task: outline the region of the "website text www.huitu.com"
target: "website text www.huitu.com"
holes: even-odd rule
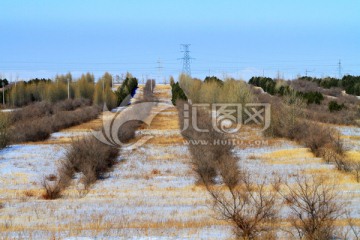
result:
[[[228,145],[254,147],[265,146],[269,145],[269,144],[268,140],[250,140],[232,139],[215,139],[211,141],[207,140],[185,140],[182,142],[186,145],[211,145],[215,146],[220,145]]]

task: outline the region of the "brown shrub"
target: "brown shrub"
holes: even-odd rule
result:
[[[206,184],[206,187],[213,200],[213,207],[221,219],[231,223],[233,225],[235,234],[238,239],[275,239],[275,228],[273,223],[277,221],[280,207],[280,203],[278,200],[278,193],[276,189],[266,189],[266,182],[264,179],[260,184],[253,180],[248,172],[243,171],[243,175],[240,179],[239,185],[233,185],[225,183],[225,188],[218,188],[217,186]]]
[[[46,116],[50,116],[59,112],[68,111],[72,111],[78,108],[82,108],[91,104],[90,100],[86,99],[69,99],[61,101],[54,104],[45,101],[33,103],[18,110],[13,112],[11,118],[11,122],[14,123],[20,121],[28,120],[33,118],[37,119]]]
[[[11,132],[11,142],[13,143],[17,143],[31,141],[41,141],[48,138],[50,135],[52,131],[51,127],[52,123],[52,118],[47,116],[47,117],[28,119],[30,120],[23,120],[18,122],[12,126],[10,130]]]
[[[59,130],[86,122],[97,117],[101,110],[96,106],[91,106],[77,109],[73,111],[65,111],[59,112],[51,116],[45,116],[37,118],[24,119],[15,123],[11,128],[11,142],[16,143],[31,141],[41,141],[47,139],[52,132],[60,131]]]
[[[352,161],[348,163],[350,164],[352,171],[353,171],[355,176],[358,183],[360,182],[360,162],[358,161]]]
[[[333,239],[335,230],[335,225],[334,227],[335,220],[343,214],[343,204],[339,202],[339,197],[335,189],[335,185],[329,185],[325,183],[323,178],[307,177],[297,177],[296,180],[295,186],[286,184],[286,189],[282,195],[290,208],[290,215],[289,219],[292,226],[296,231],[292,235],[293,237],[301,239]]]
[[[53,111],[52,104],[48,102],[37,102],[24,107],[19,110],[13,112],[12,115],[12,123],[33,119],[37,119],[41,117],[53,115]]]
[[[238,177],[237,178],[238,170],[237,159],[231,155],[231,151],[233,147],[231,144],[218,144],[222,141],[227,140],[226,135],[217,131],[213,128],[211,115],[209,109],[197,109],[196,113],[192,111],[192,105],[188,105],[189,109],[187,119],[190,119],[189,125],[187,129],[184,129],[185,120],[184,109],[186,102],[179,100],[176,104],[179,111],[179,119],[180,129],[183,129],[181,133],[185,139],[189,141],[188,147],[192,157],[191,161],[195,172],[197,173],[198,179],[198,183],[204,184],[203,180],[213,184],[216,178],[219,174],[225,182],[236,184]],[[194,126],[191,120],[194,115],[196,114],[197,126]],[[203,132],[196,129],[196,128],[208,130],[207,132]]]
[[[91,105],[91,101],[89,99],[79,98],[77,99],[67,99],[63,101],[57,102],[53,107],[53,112],[55,113],[63,111],[72,111],[78,108],[80,108]]]
[[[57,176],[52,175],[43,179],[42,184],[45,190],[44,199],[55,199],[60,197],[63,190],[69,186],[76,172],[80,172],[84,175],[80,180],[85,186],[86,189],[97,180],[103,178],[107,172],[109,172],[115,163],[119,153],[119,149],[107,145],[97,140],[96,138],[91,136],[80,139],[74,140],[67,150],[65,157],[61,162],[58,171]]]
[[[43,194],[43,198],[47,200],[53,200],[61,197],[61,190],[60,186],[56,183],[52,182],[50,182],[44,178],[41,183],[44,189],[45,189],[45,193]]]
[[[99,107],[95,106],[90,106],[88,107],[80,108],[73,111],[63,111],[59,112],[52,116],[52,122],[51,124],[52,132],[55,132],[60,130],[66,128],[80,124],[91,120],[97,117],[101,111]]]
[[[331,146],[334,138],[335,133],[334,129],[329,127],[314,123],[307,123],[302,136],[298,139],[301,142],[313,152],[316,156],[320,156],[320,149],[326,145]]]
[[[72,167],[75,172],[82,172],[84,176],[83,183],[87,186],[93,183],[98,179],[103,178],[105,173],[109,171],[116,162],[116,159],[119,153],[119,149],[110,146],[103,143],[99,141],[93,137],[86,137],[82,139],[74,140],[70,147],[67,149],[66,156],[66,163],[62,165],[65,166],[63,171],[67,170]],[[70,174],[66,174],[67,177]]]

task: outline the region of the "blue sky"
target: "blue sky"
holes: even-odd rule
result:
[[[304,75],[307,69],[309,75],[320,76],[338,76],[337,62],[341,59],[343,73],[360,75],[360,1],[356,0],[335,1],[282,0],[261,1],[257,0],[191,1],[139,0],[135,1],[95,0],[82,1],[78,0],[49,1],[45,0],[0,0],[0,74],[14,80],[17,76],[25,79],[36,77],[52,77],[57,73],[65,73],[70,71],[76,76],[84,72],[93,72],[97,77],[106,71],[118,75],[129,71],[139,78],[147,76],[162,79],[171,75],[178,76],[182,68],[180,43],[190,43],[191,56],[195,58],[191,65],[193,76],[203,78],[209,74],[221,77],[227,75],[248,80],[251,76],[264,74],[274,78],[278,72],[286,78],[292,78],[299,74]],[[158,71],[159,61],[162,69]]]

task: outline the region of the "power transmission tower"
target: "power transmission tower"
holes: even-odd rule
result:
[[[191,44],[181,44],[183,51],[182,51],[184,54],[183,58],[179,58],[183,60],[183,66],[182,73],[187,74],[189,76],[191,76],[191,69],[190,64],[192,59],[190,55],[190,51],[189,48]]]
[[[338,69],[339,79],[343,78],[342,77],[342,69],[341,60],[339,60],[338,65]]]

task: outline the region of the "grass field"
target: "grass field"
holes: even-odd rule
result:
[[[172,107],[157,115],[150,126],[144,126],[137,131],[137,139],[144,135],[154,136],[146,144],[134,150],[123,149],[114,170],[104,179],[99,181],[85,194],[79,185],[74,185],[67,189],[61,198],[51,201],[42,199],[43,192],[40,181],[44,175],[54,173],[59,162],[64,155],[65,149],[73,137],[79,137],[101,127],[102,121],[99,119],[52,134],[50,139],[42,142],[21,144],[12,146],[0,152],[0,202],[3,206],[0,210],[0,239],[59,239],[78,236],[102,239],[141,239],[166,237],[176,239],[232,239],[231,225],[215,218],[216,216],[210,206],[211,201],[204,187],[196,185],[196,177],[190,165],[190,154],[179,131],[176,107]],[[320,174],[328,176],[330,180],[335,180],[343,196],[342,201],[348,201],[352,216],[360,220],[360,186],[352,176],[334,171],[335,166],[324,163],[320,158],[316,158],[309,150],[292,142],[282,139],[268,140],[265,145],[255,146],[244,144],[235,147],[234,152],[240,159],[239,164],[243,167],[250,169],[260,180],[267,176],[277,174],[287,179],[290,183],[296,174]],[[356,147],[360,142],[356,131],[347,127],[340,127],[345,138],[350,139],[348,156],[356,160],[360,159],[359,151]],[[169,85],[157,85],[155,94],[162,104],[170,104],[171,90]],[[261,136],[254,136],[244,128],[241,137],[245,141],[262,140]],[[135,98],[142,96],[140,90]]]

